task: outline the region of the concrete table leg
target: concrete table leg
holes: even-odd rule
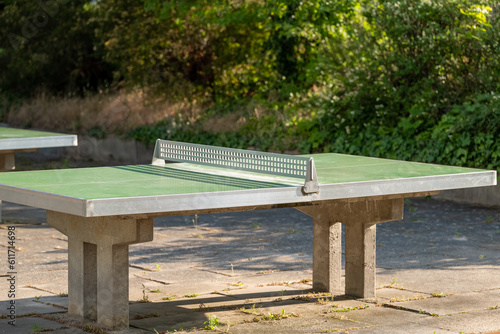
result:
[[[128,303],[129,279],[128,245],[153,240],[153,218],[143,219],[112,217],[92,217],[88,218],[50,211],[47,211],[47,222],[64,234],[68,236],[68,290],[69,304],[68,313],[78,315],[83,318],[96,321],[99,325],[113,329],[120,329],[127,328],[129,323],[129,307]]]
[[[375,297],[376,279],[376,224],[351,223],[345,225],[345,278],[345,293],[348,295],[365,298],[371,298]]]
[[[404,207],[403,198],[396,199],[379,199],[360,201],[348,203],[343,206],[343,221],[345,224],[345,274],[346,294],[357,297],[366,298],[375,298],[376,278],[376,224],[383,222],[398,220],[403,218],[403,209]]]
[[[301,211],[309,215],[313,218],[313,290],[318,292],[323,291],[333,292],[341,290],[342,249],[341,239],[342,237],[342,228],[341,224],[332,218],[327,207],[322,205],[317,207],[307,207],[297,208]]]
[[[340,290],[341,260],[341,223],[345,225],[345,293],[356,297],[369,298],[375,297],[376,275],[376,223],[403,219],[403,198],[387,199],[351,200],[339,200],[327,202],[312,206],[297,208],[301,211],[313,217],[313,289],[323,291],[334,292]]]
[[[10,171],[15,169],[15,157],[14,152],[9,152],[7,153],[0,153],[0,172]]]
[[[5,153],[0,153],[0,172],[4,172],[11,171],[15,169],[15,157],[14,152],[9,152]],[[0,223],[2,219],[1,211],[2,203],[0,199]]]
[[[80,315],[87,320],[97,321],[97,289],[96,285],[97,279],[97,270],[96,266],[97,252],[97,248],[95,244],[86,243],[72,237],[68,239],[68,287],[70,303],[69,304],[68,313]]]

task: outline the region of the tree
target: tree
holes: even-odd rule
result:
[[[158,50],[152,59],[170,57],[171,62],[178,63],[182,59],[188,67],[197,69],[188,77],[185,72],[183,77],[198,85],[200,89],[211,94],[214,100],[234,99],[257,95],[267,99],[274,91],[287,98],[291,91],[301,91],[309,88],[322,79],[323,75],[320,53],[321,44],[333,34],[340,23],[341,17],[352,10],[351,1],[281,1],[277,0],[263,1],[193,1],[187,0],[181,1],[144,0],[145,12],[156,17],[156,24],[165,28],[170,39],[165,48]],[[175,56],[174,45],[179,50],[191,50]]]
[[[498,51],[500,21],[486,1],[480,0],[429,1],[409,0],[389,1],[363,1],[353,21],[346,26],[348,38],[344,40],[340,54],[346,70],[338,73],[334,95],[339,96],[341,101],[335,109],[344,109],[347,117],[352,118],[353,123],[376,122],[388,131],[399,124],[410,131],[427,121],[434,124],[455,105],[473,99],[477,94],[496,91],[500,88],[497,81],[491,79],[500,75]]]
[[[2,38],[0,42],[0,61],[2,68],[0,72],[0,91],[6,94],[28,97],[41,92],[46,92],[57,95],[70,94],[84,94],[88,91],[95,91],[99,88],[108,84],[111,78],[110,65],[102,60],[102,44],[94,38],[95,25],[93,19],[95,7],[86,1],[50,0],[38,1],[32,0],[20,2],[13,1],[4,1],[2,10],[0,14],[0,31]]]

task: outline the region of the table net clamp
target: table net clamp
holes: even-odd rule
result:
[[[313,157],[306,157],[229,148],[179,142],[158,139],[156,142],[152,162],[153,165],[164,165],[166,161],[190,163],[218,167],[242,170],[266,174],[297,178],[304,180],[304,184],[302,188],[303,194],[319,193],[319,188],[314,161]]]

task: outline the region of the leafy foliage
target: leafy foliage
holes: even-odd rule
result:
[[[261,1],[177,1],[143,0],[146,13],[151,13],[157,18],[156,24],[176,32],[172,39],[176,50],[188,49],[196,52],[186,57],[188,68],[192,67],[194,71],[188,75],[184,74],[183,78],[197,84],[217,102],[255,96],[266,98],[275,98],[288,97],[289,93],[306,89],[320,80],[322,76],[319,45],[325,41],[340,23],[342,16],[351,10],[351,4],[348,0],[335,2],[326,0],[310,1],[295,0],[284,2],[279,0]],[[153,58],[164,57],[165,52],[170,55],[174,53],[167,48],[157,50]],[[179,60],[180,56],[175,56],[175,61]]]
[[[0,93],[28,97],[41,93],[48,92],[52,94],[83,94],[89,91],[94,91],[110,83],[110,65],[102,60],[102,44],[94,38],[93,31],[96,27],[93,17],[96,9],[88,5],[86,1],[39,1],[31,0],[20,2],[11,0],[2,2],[0,6],[0,35],[4,38],[0,39]]]
[[[138,88],[155,96],[194,105],[202,112],[194,116],[180,113],[153,126],[142,126],[128,133],[128,136],[148,143],[160,138],[263,150],[309,152],[337,152],[458,165],[499,168],[499,136],[500,52],[500,5],[497,1],[475,0],[374,0],[249,1],[217,0],[143,0],[57,1],[53,0],[20,2],[11,0],[0,3],[0,30],[5,38],[0,41],[0,106],[11,107],[11,96],[32,96],[42,92],[53,94],[80,94],[109,89]],[[212,131],[206,124],[227,114],[242,115],[237,128]],[[93,128],[94,136],[106,130]],[[4,119],[6,113],[0,110],[0,118]]]
[[[469,0],[424,2],[416,0],[387,1],[363,2],[347,32],[341,61],[347,70],[337,72],[336,82],[331,99],[337,101],[328,109],[340,109],[348,122],[385,127],[380,131],[387,131],[396,126],[411,126],[415,128],[435,122],[455,104],[461,104],[479,93],[499,91],[498,82],[490,79],[500,74],[499,58],[496,53],[500,45],[498,33],[500,27],[497,16],[491,16],[492,9],[478,1],[473,4]]]
[[[166,121],[153,126],[143,126],[129,133],[128,136],[143,142],[152,144],[158,138],[240,148],[256,148],[273,151],[296,151],[300,153],[319,152],[333,152],[452,165],[494,169],[500,169],[500,143],[497,139],[500,135],[500,94],[480,94],[472,101],[459,105],[453,105],[450,112],[442,116],[435,126],[416,129],[412,127],[397,126],[389,132],[382,131],[377,127],[366,127],[362,132],[348,133],[344,130],[330,131],[331,122],[326,118],[300,119],[294,118],[291,123],[269,116],[263,119],[250,121],[238,131],[215,134],[201,129],[194,125],[187,125],[181,121]]]

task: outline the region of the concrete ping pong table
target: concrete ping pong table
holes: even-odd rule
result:
[[[28,130],[12,128],[0,127],[0,172],[5,172],[15,170],[15,154],[21,152],[32,152],[42,148],[48,148],[72,146],[77,146],[77,136],[57,133]],[[0,221],[1,219],[1,200],[0,202]]]
[[[444,166],[338,154],[314,154],[306,157],[267,153],[157,140],[152,165],[141,165],[4,173],[0,175],[0,199],[47,210],[47,223],[68,237],[68,275],[69,313],[93,320],[105,327],[116,329],[127,328],[129,321],[129,272],[128,245],[153,240],[153,217],[291,207],[295,207],[313,218],[313,290],[338,292],[341,288],[342,248],[341,225],[345,224],[345,294],[363,298],[375,298],[376,223],[403,219],[403,198],[436,194],[441,190],[496,185],[496,171]],[[165,164],[165,160],[178,162]]]
[[[0,127],[0,172],[15,170],[15,153],[20,152],[32,152],[42,148],[48,148],[72,146],[77,146],[77,136],[57,133],[28,130],[12,128]]]

